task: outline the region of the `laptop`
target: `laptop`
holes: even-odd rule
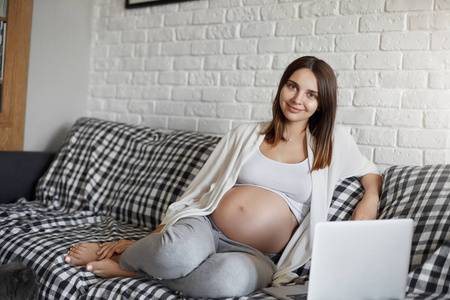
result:
[[[326,222],[317,224],[313,244],[309,283],[305,285],[296,285],[266,288],[262,291],[279,299],[337,300],[386,299],[403,299],[406,291],[413,231],[413,219],[390,219],[388,220],[349,221]]]

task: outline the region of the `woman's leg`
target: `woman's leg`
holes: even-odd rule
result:
[[[189,273],[201,263],[209,256],[216,251],[217,240],[214,234],[209,221],[204,217],[194,217],[180,220],[164,233],[153,233],[142,239],[126,249],[124,253],[115,255],[109,259],[104,259],[99,261],[97,253],[100,249],[100,245],[93,243],[80,243],[73,247],[65,257],[65,261],[70,264],[83,266],[86,265],[88,271],[105,278],[120,276],[136,276],[136,272],[143,273],[159,278],[176,278],[184,276]]]
[[[136,272],[133,271],[123,270],[115,258],[117,256],[114,256],[110,259],[104,259],[99,261],[95,261],[91,262],[86,265],[86,269],[94,274],[104,278],[123,277],[136,277]]]
[[[168,280],[162,280],[161,283],[170,288],[182,292],[186,297],[203,298],[220,298],[244,296],[269,285],[276,268],[274,263],[260,253],[256,255],[246,252],[227,252],[213,254],[195,270],[186,276],[178,279]]]
[[[216,252],[207,258],[201,265],[186,276],[180,278],[169,280],[161,280],[162,283],[173,290],[182,292],[185,296],[199,298],[213,298],[236,297],[246,295],[267,286],[271,284],[273,275],[276,270],[276,265],[270,258],[259,251],[246,245],[239,243],[228,238],[223,234],[211,220],[208,220],[213,229],[217,244]]]
[[[120,254],[115,254],[109,259],[98,260],[98,256],[97,252],[101,249],[99,244],[93,243],[79,243],[70,249],[68,253],[65,257],[65,261],[70,264],[80,266],[86,266],[87,270],[95,274],[104,278],[121,277],[135,277],[137,273],[121,269],[118,263],[120,259]]]
[[[173,279],[185,276],[190,273],[211,255],[216,252],[217,242],[217,236],[213,231],[210,223],[208,219],[204,217],[194,217],[182,219],[162,233],[153,233],[135,243],[126,249],[122,254],[120,258],[120,267],[125,270],[130,270],[141,273],[145,273],[155,278]]]

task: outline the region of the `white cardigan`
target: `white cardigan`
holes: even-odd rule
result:
[[[363,156],[359,150],[353,138],[341,126],[336,126],[334,132],[332,161],[329,167],[311,173],[312,184],[311,209],[292,237],[282,254],[277,266],[277,270],[273,278],[273,286],[284,285],[297,277],[294,272],[310,259],[315,225],[319,222],[327,221],[328,211],[336,184],[341,179],[354,176],[359,177],[371,173],[380,174],[376,166]],[[258,134],[269,125],[266,123],[252,123],[238,126],[226,134],[218,144],[198,174],[191,183],[184,194],[174,203],[170,205],[162,222],[165,226],[163,231],[181,218],[197,215],[209,215],[215,210],[220,200],[227,191],[234,186],[242,165],[258,148],[264,140],[264,135]],[[314,157],[312,150],[313,141],[309,130],[307,130],[308,162],[311,169]]]

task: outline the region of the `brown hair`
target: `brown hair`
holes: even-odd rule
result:
[[[337,84],[335,75],[331,67],[324,61],[312,56],[305,56],[297,59],[288,66],[281,77],[276,96],[273,102],[272,112],[273,118],[269,125],[261,134],[266,134],[265,139],[271,146],[275,147],[283,138],[283,134],[285,129],[286,119],[280,107],[280,97],[281,91],[293,73],[299,69],[306,68],[312,71],[316,78],[318,85],[318,109],[309,119],[308,124],[313,140],[312,148],[314,155],[314,162],[311,171],[322,169],[330,165],[332,157],[332,140],[337,104]]]

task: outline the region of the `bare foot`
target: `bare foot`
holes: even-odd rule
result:
[[[128,271],[121,269],[119,263],[111,259],[104,259],[100,261],[94,261],[90,262],[86,265],[86,269],[92,273],[99,276],[104,278],[121,277],[135,277],[136,273],[132,271]]]
[[[65,261],[69,264],[79,266],[83,266],[91,262],[99,260],[97,253],[100,249],[99,245],[95,243],[79,243],[70,249],[68,253],[65,257]]]

